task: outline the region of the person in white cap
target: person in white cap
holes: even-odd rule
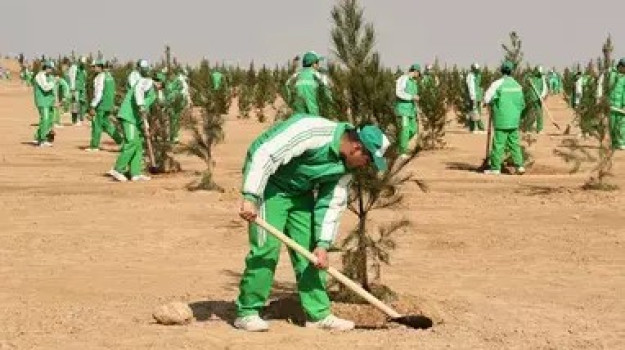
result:
[[[484,133],[485,128],[482,119],[482,112],[483,96],[484,92],[482,86],[482,77],[481,68],[478,63],[472,63],[471,69],[466,78],[466,82],[471,102],[471,110],[468,122],[470,133]]]

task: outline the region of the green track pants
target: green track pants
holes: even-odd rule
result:
[[[519,129],[496,129],[494,132],[490,161],[491,170],[500,170],[503,162],[506,150],[510,152],[515,166],[518,168],[524,165],[524,160],[520,145]]]
[[[264,307],[270,293],[276,267],[280,254],[281,242],[270,234],[255,225],[249,224],[249,243],[251,248],[245,260],[245,268],[240,285],[240,293],[236,301],[237,315],[241,317],[258,314],[261,308]],[[316,240],[313,233],[313,221],[314,199],[312,193],[296,196],[284,194],[269,184],[266,189],[263,201],[258,214],[271,225],[284,233],[302,246],[312,251],[315,247]],[[294,252],[289,250],[291,261],[295,274],[300,299],[304,310],[311,321],[318,321],[330,315],[330,301],[326,291],[326,272],[316,268],[304,257]]]
[[[123,139],[116,128],[111,122],[109,118],[110,114],[110,111],[97,111],[92,122],[91,129],[91,137],[90,148],[95,149],[99,148],[101,139],[102,132],[104,132],[110,136],[118,145],[122,143]]]
[[[401,120],[401,128],[399,142],[399,154],[408,154],[408,147],[409,143],[413,138],[418,136],[419,129],[418,123],[416,117],[410,116],[400,116]]]
[[[618,113],[611,113],[609,122],[610,126],[610,133],[612,146],[614,149],[618,148],[625,147],[625,115]]]
[[[129,169],[131,177],[142,174],[143,168],[143,137],[138,124],[122,120],[121,120],[124,136],[121,151],[114,166],[115,170],[121,173],[125,173]]]
[[[38,128],[35,134],[35,140],[39,142],[46,142],[48,138],[47,137],[51,130],[53,125],[53,107],[39,107],[38,109],[40,118]]]

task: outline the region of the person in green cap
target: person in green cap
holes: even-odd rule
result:
[[[123,139],[116,128],[111,122],[109,118],[114,108],[116,88],[115,81],[109,70],[106,62],[102,59],[99,59],[94,62],[94,68],[96,75],[94,82],[94,95],[91,104],[90,114],[93,119],[91,125],[91,139],[90,144],[86,151],[91,152],[96,152],[100,150],[101,135],[103,131],[109,135],[119,146],[122,143]]]
[[[609,99],[611,110],[609,123],[612,148],[616,150],[625,150],[625,57],[619,60],[616,68],[616,72],[613,72],[610,79],[610,94]]]
[[[40,116],[38,128],[35,135],[35,139],[34,143],[41,147],[52,147],[52,141],[50,135],[52,133],[53,119],[53,109],[56,104],[55,88],[56,84],[56,80],[52,74],[54,67],[54,62],[47,60],[42,63],[42,68],[37,74],[34,79],[34,96],[35,104]]]
[[[370,125],[355,128],[347,123],[332,121],[322,117],[295,113],[290,118],[275,125],[258,137],[249,147],[243,169],[242,202],[239,216],[250,222],[248,229],[250,250],[245,260],[245,268],[240,284],[240,292],[236,302],[237,317],[233,326],[248,331],[266,331],[270,327],[259,315],[260,310],[264,307],[270,292],[281,247],[280,241],[252,223],[258,216],[316,255],[317,261],[314,265],[295,252],[289,251],[294,270],[301,303],[308,319],[306,327],[334,330],[350,330],[354,328],[354,322],[338,318],[331,313],[331,305],[326,289],[326,274],[324,270],[328,267],[328,249],[337,235],[340,215],[346,207],[353,171],[373,165],[379,171],[386,171],[387,165],[384,154],[391,143],[378,127]]]
[[[503,156],[507,149],[510,153],[518,174],[522,174],[525,172],[523,155],[520,146],[520,137],[519,129],[521,116],[525,107],[525,101],[522,87],[511,75],[514,70],[514,63],[506,60],[501,67],[501,71],[503,77],[493,82],[486,92],[484,101],[492,107],[494,132],[490,160],[490,170],[485,171],[486,174],[499,175],[502,164],[504,160]]]
[[[123,173],[129,172],[131,181],[147,181],[152,178],[142,174],[143,168],[143,149],[144,137],[149,135],[144,135],[144,125],[147,130],[149,127],[147,119],[148,113],[153,104],[157,101],[166,78],[163,73],[158,73],[152,80],[148,75],[148,71],[143,70],[142,76],[126,94],[118,113],[118,119],[122,126],[124,139],[122,145],[121,152],[118,157],[114,166],[107,174],[111,176],[117,181],[124,182],[129,179]]]
[[[72,64],[69,70],[69,76],[70,80],[69,84],[72,95],[72,123],[77,126],[81,126],[84,119],[84,115],[87,111],[87,98],[86,94],[87,80],[87,74],[86,70],[87,58],[83,56],[77,61]]]
[[[536,131],[538,134],[542,133],[544,126],[543,102],[547,95],[548,89],[546,79],[544,75],[542,66],[537,66],[526,79],[529,85],[529,112],[532,113],[536,121]]]
[[[323,58],[313,51],[310,51],[305,53],[302,59],[302,69],[291,76],[287,81],[285,85],[288,99],[295,113],[300,113],[320,116],[319,98],[321,93],[326,99],[331,99],[329,84],[329,80],[325,74],[320,73],[320,62]]]
[[[467,87],[471,104],[471,110],[468,122],[470,132],[476,134],[483,134],[485,129],[482,119],[482,104],[483,98],[482,77],[481,68],[478,63],[473,63],[469,72],[467,75],[466,80]]]
[[[548,74],[548,79],[547,77],[549,87],[549,91],[551,95],[556,95],[561,93],[561,81],[559,76],[555,69],[551,69]]]
[[[396,97],[395,108],[395,113],[398,118],[401,118],[401,127],[399,139],[399,151],[401,160],[405,160],[409,158],[408,151],[408,147],[409,143],[413,138],[418,136],[418,123],[417,119],[418,113],[418,103],[419,99],[418,90],[418,80],[421,74],[421,69],[420,64],[416,63],[410,66],[408,73],[401,76],[396,80],[396,86],[395,93]]]

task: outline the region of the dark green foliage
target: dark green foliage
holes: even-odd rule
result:
[[[193,72],[191,82],[192,90],[192,99],[195,105],[199,107],[200,113],[200,119],[190,118],[185,126],[192,132],[192,137],[191,142],[181,145],[181,151],[195,156],[201,159],[205,163],[206,168],[201,174],[200,179],[188,185],[188,190],[214,190],[223,191],[221,187],[216,184],[213,179],[213,172],[215,164],[213,156],[213,147],[224,140],[224,133],[223,128],[224,120],[222,111],[224,107],[218,96],[221,92],[214,89],[211,79],[210,70],[208,61],[204,60],[201,64],[198,70]]]
[[[332,40],[338,63],[329,65],[329,71],[334,99],[332,110],[337,112],[332,117],[341,120],[345,120],[357,126],[369,123],[378,124],[392,140],[396,140],[398,134],[397,119],[393,114],[394,91],[394,73],[390,70],[382,67],[378,53],[374,51],[375,35],[373,25],[365,22],[362,9],[356,0],[343,0],[332,9],[332,17],[334,24],[332,31]],[[348,208],[358,217],[358,224],[340,245],[345,273],[369,291],[373,291],[372,277],[379,277],[381,264],[390,262],[390,251],[394,248],[393,235],[408,225],[407,221],[392,221],[375,231],[368,225],[369,215],[372,210],[396,207],[403,199],[398,189],[414,179],[409,175],[399,175],[400,166],[379,176],[374,169],[363,170],[355,174],[354,184]],[[392,167],[398,158],[395,149],[389,149],[387,156]]]
[[[561,148],[555,150],[554,153],[573,165],[571,172],[577,172],[580,168],[582,163],[587,162],[594,163],[591,176],[581,188],[588,190],[616,190],[617,186],[606,182],[609,177],[613,176],[611,172],[613,164],[614,151],[609,140],[609,124],[610,106],[609,97],[613,87],[610,81],[610,69],[613,63],[612,57],[613,49],[612,41],[609,36],[603,46],[603,56],[600,65],[603,69],[603,86],[599,87],[599,80],[594,78],[590,79],[584,89],[580,103],[576,111],[579,125],[584,135],[592,139],[596,144],[593,152],[579,142],[578,138],[567,140],[563,143]],[[602,88],[603,94],[599,97],[597,93],[598,88]],[[587,70],[592,74],[592,64],[589,63]]]
[[[421,147],[424,149],[433,149],[445,147],[445,128],[447,124],[446,116],[447,110],[443,90],[436,82],[438,79],[439,73],[435,70],[436,81],[426,82],[421,81],[419,89],[419,94],[420,98],[419,103],[420,113],[419,118],[424,126],[420,136]]]

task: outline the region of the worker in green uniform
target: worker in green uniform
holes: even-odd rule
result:
[[[520,134],[519,130],[521,114],[525,108],[525,101],[522,87],[511,75],[515,67],[513,62],[505,61],[501,67],[501,72],[503,77],[495,81],[488,89],[485,94],[484,102],[488,104],[492,107],[494,132],[490,157],[490,170],[485,170],[485,174],[499,175],[504,158],[505,151],[508,150],[510,153],[518,174],[522,174],[525,172],[523,156],[520,145]]]
[[[147,118],[148,113],[151,107],[157,100],[166,78],[162,72],[155,75],[154,79],[150,78],[147,70],[143,70],[141,79],[137,81],[132,89],[127,92],[118,112],[118,119],[122,126],[123,132],[123,141],[121,151],[113,168],[108,172],[116,181],[124,182],[128,180],[124,173],[129,172],[131,181],[147,181],[152,179],[149,176],[143,175],[143,150],[144,136],[144,127],[149,129]]]
[[[41,147],[52,147],[52,141],[50,138],[50,133],[52,132],[53,122],[53,110],[57,102],[54,89],[56,84],[55,78],[52,73],[54,68],[54,62],[47,60],[42,63],[42,68],[36,75],[34,79],[34,97],[35,105],[39,113],[39,124],[35,136],[35,144]]]
[[[470,132],[476,134],[482,134],[486,131],[482,119],[482,111],[483,95],[481,66],[477,63],[472,63],[471,69],[467,75],[466,80],[467,87],[471,104],[471,110],[468,122]]]
[[[114,107],[116,90],[115,80],[108,69],[107,63],[102,59],[95,60],[94,69],[97,75],[94,80],[94,95],[91,104],[90,114],[93,119],[91,125],[91,139],[90,144],[86,151],[91,152],[96,152],[100,150],[101,133],[104,132],[110,136],[119,146],[122,143],[123,139],[119,132],[111,122],[110,117]]]
[[[320,115],[320,93],[325,98],[331,100],[331,94],[329,88],[329,81],[328,77],[320,72],[320,62],[323,58],[311,50],[303,55],[302,64],[303,68],[294,74],[287,80],[286,85],[287,98],[295,113],[302,113],[312,115]]]
[[[387,138],[377,126],[368,125],[357,129],[346,123],[332,121],[315,115],[295,114],[288,119],[275,125],[256,139],[249,148],[243,169],[243,199],[239,216],[252,223],[258,215],[275,228],[282,231],[317,257],[315,265],[295,252],[289,251],[295,274],[300,300],[308,319],[307,327],[334,330],[352,330],[355,323],[332,316],[326,288],[326,274],[324,270],[328,265],[328,250],[338,231],[339,219],[347,204],[352,171],[372,165],[379,171],[386,171],[387,165],[384,155],[390,143]],[[245,268],[240,285],[240,292],[236,302],[237,316],[233,326],[248,331],[265,331],[270,326],[258,315],[268,298],[280,252],[280,241],[255,225],[249,224],[249,241],[251,248],[245,260]]]
[[[418,80],[421,74],[421,66],[417,63],[411,65],[408,72],[399,77],[396,81],[395,96],[396,94],[395,105],[395,113],[397,117],[401,119],[400,125],[399,148],[400,159],[405,160],[409,158],[408,151],[409,142],[414,138],[418,136],[418,104],[419,99],[418,90]]]

